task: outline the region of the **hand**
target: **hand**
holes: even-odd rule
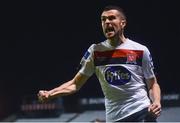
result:
[[[38,99],[40,102],[44,102],[47,101],[50,96],[49,92],[45,90],[40,90],[38,94],[37,93]]]
[[[149,106],[148,110],[153,116],[158,117],[160,116],[161,112],[161,104],[158,102],[154,102]]]

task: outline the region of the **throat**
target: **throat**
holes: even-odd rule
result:
[[[116,47],[120,45],[126,41],[126,38],[124,37],[120,38],[115,39],[117,38],[109,39],[108,38],[108,42],[112,47]]]
[[[120,46],[119,45],[123,42],[121,42],[117,40],[108,40],[109,44],[114,47]]]

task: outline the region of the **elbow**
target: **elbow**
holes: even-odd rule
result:
[[[71,86],[71,87],[73,91],[74,92],[75,92],[79,91],[82,86],[83,85],[79,84],[74,80],[73,79]]]
[[[158,83],[157,82],[153,84],[152,88],[156,88],[160,89],[160,87]]]
[[[75,90],[76,92],[80,90],[81,86],[75,85]]]
[[[80,89],[81,88],[74,84],[71,86],[72,88],[71,87],[72,93],[75,93],[79,91]]]

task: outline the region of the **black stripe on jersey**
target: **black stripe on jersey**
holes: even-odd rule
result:
[[[114,58],[106,57],[96,57],[94,60],[95,67],[96,66],[106,65],[113,64],[130,64],[135,65],[142,66],[142,58],[141,57],[136,59],[136,61],[129,62],[127,59],[127,57],[118,57]]]

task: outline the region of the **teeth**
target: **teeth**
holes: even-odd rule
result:
[[[110,32],[115,30],[113,28],[109,28],[105,30],[107,31],[105,32]]]

